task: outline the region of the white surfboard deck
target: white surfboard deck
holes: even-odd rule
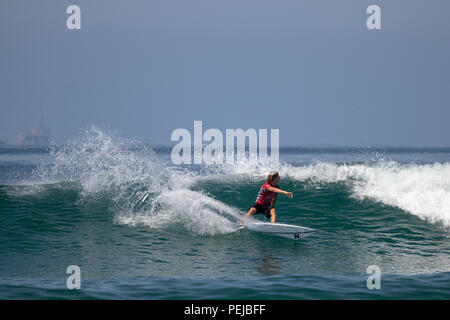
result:
[[[248,220],[241,225],[245,228],[252,231],[272,234],[290,239],[297,240],[301,239],[309,235],[317,230],[301,226],[287,224],[277,223],[263,222]]]

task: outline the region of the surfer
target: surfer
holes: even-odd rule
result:
[[[277,171],[271,171],[268,176],[265,183],[261,187],[258,193],[255,203],[250,207],[248,212],[244,217],[248,218],[255,214],[259,213],[263,213],[266,217],[271,219],[271,223],[276,223],[276,211],[274,206],[278,195],[280,193],[287,195],[291,200],[293,196],[292,192],[282,191],[278,185],[280,181],[280,177]]]

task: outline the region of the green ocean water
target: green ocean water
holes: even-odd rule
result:
[[[246,161],[232,165],[173,166],[170,161],[170,153],[145,147],[138,143],[107,134],[97,129],[92,129],[69,145],[43,149],[1,149],[0,157],[0,297],[4,299],[60,299],[64,298],[101,299],[450,299],[450,149],[409,149],[293,148],[281,150],[279,164]],[[299,241],[239,229],[238,221],[253,203],[267,173],[275,168],[281,175],[280,188],[294,192],[294,199],[280,196],[277,202],[278,221],[318,229],[316,233]],[[75,264],[81,269],[81,290],[68,290],[66,268]],[[374,265],[381,270],[381,289],[369,290],[367,268]]]

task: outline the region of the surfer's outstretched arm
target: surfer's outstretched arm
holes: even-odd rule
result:
[[[268,190],[273,192],[285,194],[286,195],[290,198],[294,197],[292,192],[285,191],[275,187],[270,187]]]

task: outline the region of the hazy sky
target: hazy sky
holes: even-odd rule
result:
[[[450,146],[450,4],[448,0],[420,1],[308,0],[148,0],[44,1],[0,0],[0,140],[17,143],[18,129],[37,127],[40,107],[56,143],[81,134],[91,123],[115,132],[120,136],[154,144],[170,145],[170,135],[175,128],[187,128],[193,133],[193,120],[202,120],[204,129],[251,128],[280,128],[280,144],[305,146],[321,144],[364,146],[377,145]],[[381,7],[381,30],[370,30],[366,27],[367,7],[373,3]],[[81,30],[68,30],[66,9],[71,3],[81,7]]]

